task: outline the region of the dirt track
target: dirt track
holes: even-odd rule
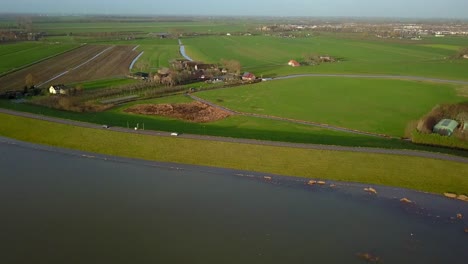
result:
[[[132,50],[134,46],[117,46],[95,45],[87,45],[74,50],[45,61],[39,63],[32,66],[10,74],[0,78],[0,93],[11,90],[22,90],[25,84],[26,77],[29,73],[33,74],[36,85],[40,85],[42,87],[46,87],[53,84],[78,82],[120,75],[124,75],[128,73],[128,67],[132,61],[139,53]]]

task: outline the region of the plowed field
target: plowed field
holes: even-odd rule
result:
[[[0,92],[15,90],[22,90],[25,85],[26,76],[31,73],[34,77],[34,82],[36,86],[45,87],[55,84],[70,83],[123,75],[129,72],[129,66],[133,60],[139,53],[132,50],[134,46],[116,46],[94,45],[87,45],[67,53],[42,62],[0,78]]]

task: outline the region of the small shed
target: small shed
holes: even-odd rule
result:
[[[457,121],[449,119],[442,119],[439,123],[434,126],[433,131],[435,133],[437,133],[444,136],[451,136],[459,124]]]
[[[290,60],[288,63],[289,66],[295,67],[299,67],[300,65],[300,63],[295,60]]]

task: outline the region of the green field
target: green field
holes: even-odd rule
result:
[[[38,61],[51,56],[59,54],[78,46],[75,44],[55,44],[39,42],[20,42],[22,43],[8,44],[4,44],[0,45],[0,74],[13,70]]]
[[[272,76],[302,73],[357,73],[403,75],[411,75],[468,80],[468,60],[449,60],[451,56],[455,54],[457,49],[468,46],[468,41],[464,38],[449,38],[436,42],[431,39],[420,42],[388,42],[372,40],[347,39],[330,35],[323,35],[306,38],[284,38],[264,36],[217,36],[190,38],[183,39],[188,55],[195,59],[210,62],[218,62],[222,59],[234,59],[240,61],[244,70],[253,72],[259,76],[272,77]],[[320,66],[312,66],[293,68],[287,66],[287,62],[292,59],[301,60],[304,54],[312,53],[332,56],[343,60],[338,63],[321,64]]]
[[[213,123],[193,123],[164,117],[140,115],[125,113],[124,109],[137,104],[150,104],[192,102],[189,98],[182,96],[174,96],[157,99],[131,102],[103,112],[93,113],[85,113],[67,112],[29,104],[21,104],[0,100],[0,107],[14,110],[34,113],[66,119],[124,127],[134,127],[138,124],[148,130],[152,130],[217,136],[237,138],[243,138],[289,142],[333,145],[375,147],[397,149],[411,149],[445,153],[462,156],[468,156],[468,152],[453,149],[416,145],[406,141],[351,134],[287,122],[261,119],[252,117],[234,116]]]
[[[459,172],[468,171],[468,164],[404,156],[313,150],[220,142],[216,142],[178,138],[147,136],[115,132],[107,130],[83,128],[0,114],[0,135],[30,142],[119,156],[139,158],[143,159],[230,168],[279,174],[319,179],[326,179],[373,184],[378,184],[408,188],[436,193],[452,192],[459,193],[466,193],[468,189],[468,178]]]
[[[81,85],[83,89],[87,90],[91,90],[105,88],[111,88],[134,83],[138,83],[139,81],[137,80],[125,78],[113,78],[115,79],[110,79],[98,80],[80,83],[75,83],[70,85],[77,87],[75,86]]]
[[[403,136],[408,122],[418,119],[429,111],[437,104],[459,102],[467,99],[457,95],[455,86],[408,81],[344,78],[314,77],[304,77],[295,79],[270,81],[257,84],[227,89],[207,91],[195,95],[237,111],[283,117],[322,123],[365,131],[385,134],[395,136]]]
[[[213,33],[222,32],[242,32],[247,30],[252,26],[241,22],[217,21],[197,21],[175,22],[127,22],[123,21],[117,22],[86,22],[82,23],[70,21],[71,22],[46,22],[34,24],[37,31],[45,31],[51,34],[78,34],[104,32],[130,32],[141,33],[164,32],[170,32],[176,29],[181,32]]]
[[[133,71],[144,70],[154,72],[161,67],[169,67],[169,61],[174,59],[181,58],[179,51],[178,41],[175,39],[150,39],[148,40],[140,40],[135,43],[139,46],[137,50],[139,51],[143,51],[144,53],[137,62],[133,70]]]

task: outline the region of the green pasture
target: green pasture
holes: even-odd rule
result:
[[[147,40],[135,42],[139,46],[137,50],[139,51],[143,51],[144,53],[139,59],[135,65],[133,71],[139,71],[139,70],[155,72],[158,68],[163,67],[168,67],[171,60],[176,59],[181,57],[179,51],[179,47],[177,39],[147,39]]]
[[[405,156],[344,152],[302,149],[198,140],[170,137],[158,137],[116,132],[103,129],[92,129],[52,123],[31,119],[0,114],[0,135],[25,141],[104,154],[160,161],[202,165],[262,172],[266,175],[272,173],[318,179],[324,179],[401,187],[436,193],[452,192],[462,194],[468,191],[468,178],[459,172],[468,170],[468,164]]]
[[[176,22],[127,22],[123,21],[119,22],[86,22],[82,23],[71,21],[66,22],[46,22],[34,24],[36,30],[46,32],[50,34],[77,34],[88,33],[111,32],[147,33],[156,32],[170,32],[176,30],[179,32],[194,33],[192,32],[201,33],[236,32],[244,32],[251,28],[251,25],[242,22],[218,21],[198,21]]]
[[[111,88],[134,83],[138,83],[140,81],[138,80],[126,78],[115,78],[111,79],[107,79],[97,80],[85,82],[70,84],[75,87],[81,85],[83,89],[88,90],[100,89],[105,88]]]
[[[209,62],[218,62],[222,59],[234,59],[240,61],[244,70],[253,72],[258,75],[269,76],[304,73],[358,73],[377,74],[410,75],[468,80],[468,60],[453,60],[449,59],[460,48],[466,46],[466,40],[462,38],[454,40],[448,38],[447,43],[426,41],[405,43],[340,38],[327,35],[304,38],[284,38],[269,36],[216,36],[189,38],[184,38],[183,42],[186,46],[188,55],[197,60]],[[292,59],[301,61],[304,54],[328,55],[338,58],[341,62],[294,68],[287,67],[287,62]]]
[[[210,123],[193,123],[169,118],[125,113],[124,109],[137,104],[151,104],[191,102],[190,98],[181,95],[148,100],[131,102],[114,108],[104,112],[94,113],[77,113],[57,110],[24,103],[15,103],[0,99],[0,107],[43,115],[92,123],[131,128],[138,124],[141,128],[144,123],[145,130],[153,130],[194,134],[239,138],[244,138],[287,142],[350,146],[375,147],[401,149],[411,149],[445,153],[463,156],[467,156],[468,152],[444,148],[416,145],[406,141],[351,134],[286,122],[239,116],[232,116],[226,119]]]
[[[21,43],[9,44],[4,44],[0,45],[0,74],[16,69],[21,67],[38,61],[51,56],[62,53],[78,46],[75,44],[54,44],[38,42],[19,42]]]
[[[263,114],[322,123],[364,131],[379,133],[395,136],[403,136],[408,122],[418,119],[432,109],[436,104],[459,102],[467,99],[457,95],[456,86],[411,81],[318,77],[304,77],[294,79],[269,81],[256,84],[228,89],[216,90],[197,93],[198,96],[231,109],[244,112]]]
[[[133,105],[144,104],[174,103],[191,102],[191,99],[184,96],[174,96],[157,99],[131,102],[103,112],[93,113],[79,113],[57,110],[30,104],[9,102],[4,100],[0,100],[0,107],[14,110],[34,113],[43,115],[92,123],[123,127],[134,127],[138,124],[142,127],[144,123],[145,130],[153,130],[184,133],[240,138],[306,143],[352,146],[381,147],[384,148],[420,148],[407,142],[396,140],[392,140],[360,135],[355,135],[319,128],[285,122],[260,119],[251,117],[233,116],[226,119],[210,123],[193,123],[180,120],[156,116],[150,116],[133,114],[124,112],[125,109]],[[438,149],[434,148],[433,151],[445,151],[442,149]]]

